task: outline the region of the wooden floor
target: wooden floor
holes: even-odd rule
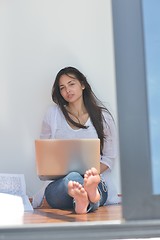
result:
[[[86,214],[76,214],[72,212],[74,211],[64,210],[55,209],[47,208],[49,209],[44,208],[40,209],[36,209],[33,213],[24,213],[23,218],[23,224],[45,223],[55,223],[74,222],[82,222],[101,221],[107,221],[122,220],[121,206],[119,205],[108,205],[110,206],[105,206],[101,207],[97,210],[94,212]]]
[[[18,216],[14,217],[9,214],[2,217],[0,214],[0,220],[3,220],[0,224],[0,240],[51,240],[56,239],[63,240],[61,239],[70,240],[86,240],[90,239],[94,240],[115,239],[132,239],[158,237],[160,238],[160,221],[137,221],[129,222],[125,221],[122,217],[122,205],[110,205],[108,206],[104,206],[93,212],[86,214],[76,214],[72,211],[66,210],[62,210],[47,208],[46,206],[39,209],[36,209],[32,212],[25,212],[19,219]]]

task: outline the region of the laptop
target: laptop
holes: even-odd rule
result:
[[[95,167],[100,174],[100,139],[35,139],[35,148],[36,164],[37,174],[41,180],[52,180],[57,179],[66,175],[72,171],[76,171],[83,175],[86,171],[92,167]]]

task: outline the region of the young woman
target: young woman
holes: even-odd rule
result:
[[[113,118],[109,111],[102,104],[97,98],[93,92],[85,76],[77,69],[73,67],[67,67],[60,70],[57,75],[52,90],[52,99],[55,104],[48,109],[44,117],[42,125],[42,129],[40,137],[46,139],[51,138],[55,139],[98,138],[100,139],[100,150],[101,154],[100,167],[100,176],[95,168],[88,169],[83,177],[77,172],[71,172],[66,176],[57,180],[51,181],[45,189],[45,196],[48,203],[52,208],[67,209],[74,208],[75,212],[81,214],[92,211],[105,204],[110,193],[110,181],[108,178],[113,165],[116,154],[116,141],[115,126]]]

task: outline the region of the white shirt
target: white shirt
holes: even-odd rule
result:
[[[89,117],[85,125],[89,127],[86,129],[73,129],[67,122],[62,112],[58,106],[57,105],[53,105],[48,108],[43,120],[41,134],[40,133],[40,138],[47,139],[67,139],[94,138],[98,138],[97,133]],[[110,168],[110,171],[112,169],[117,152],[117,143],[115,126],[114,122],[112,118],[107,112],[103,112],[103,114],[105,121],[103,121],[104,125],[104,132],[106,137],[104,140],[103,154],[100,161],[101,162],[106,165]]]

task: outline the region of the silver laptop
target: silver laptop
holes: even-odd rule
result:
[[[83,175],[84,175],[85,171],[92,167],[96,168],[99,173],[100,171],[100,140],[98,139],[41,139],[36,139],[35,142],[35,148],[36,162],[37,174],[41,180],[50,180],[57,179],[68,174],[68,173],[72,171],[76,171]]]

